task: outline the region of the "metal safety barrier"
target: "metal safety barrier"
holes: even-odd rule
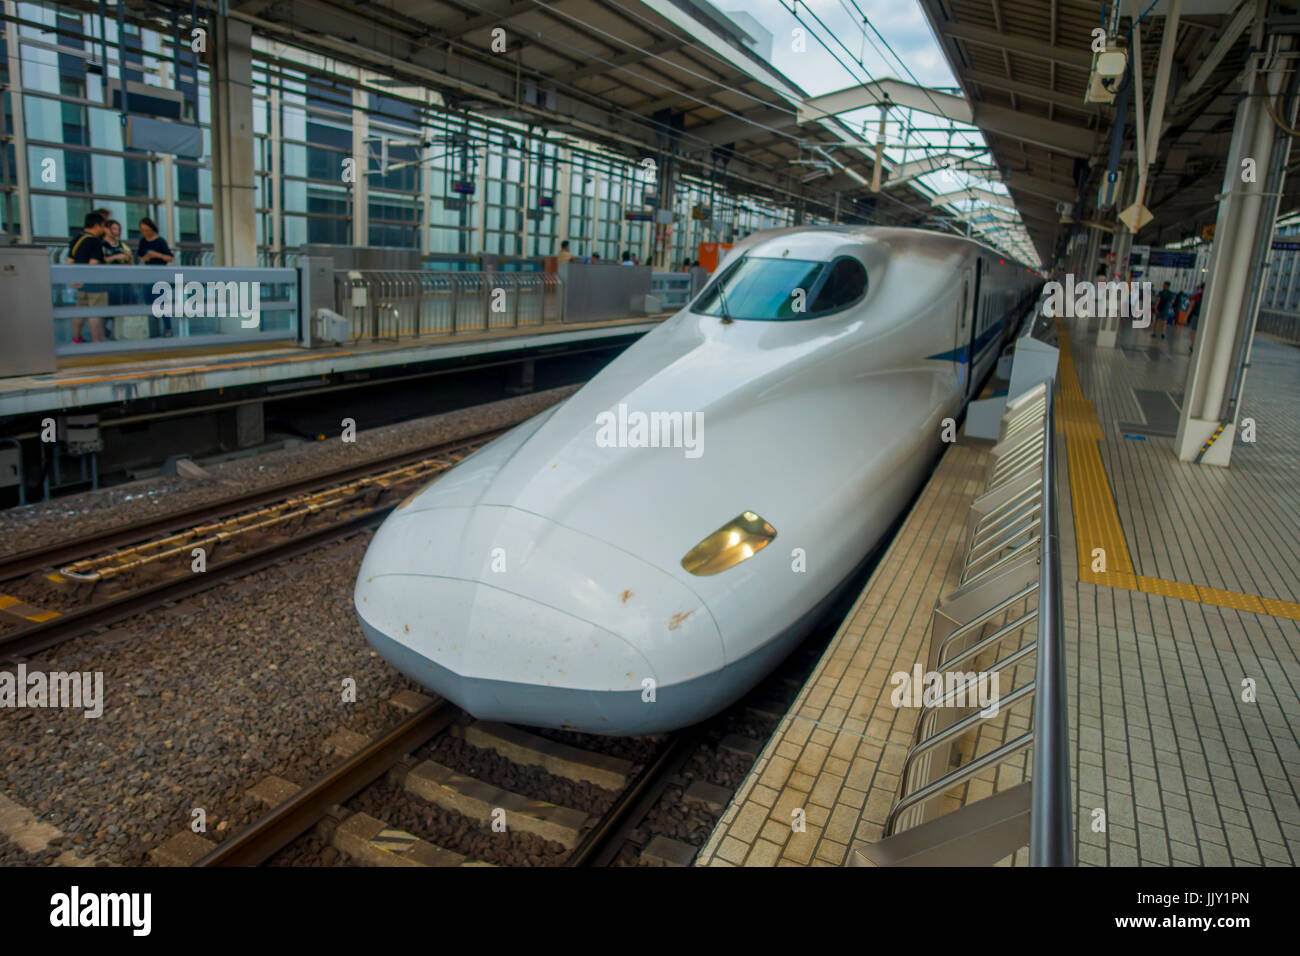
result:
[[[335,310],[348,320],[351,339],[378,341],[420,336],[538,326],[563,320],[563,284],[558,274],[541,272],[439,272],[427,270],[344,270],[335,272]]]
[[[150,351],[184,347],[298,340],[299,336],[299,274],[294,268],[232,268],[171,265],[63,265],[50,265],[51,318],[58,357],[106,353]]]
[[[1052,384],[1049,379],[1007,402],[985,490],[972,504],[965,558],[956,589],[936,605],[931,620],[927,673],[945,677],[932,692],[928,681],[912,744],[902,763],[899,795],[887,816],[881,841],[856,853],[856,865],[991,865],[1028,845],[1030,866],[1072,865],[1073,848],[1056,506]],[[987,688],[997,674],[996,709],[971,701],[978,689]],[[942,799],[963,785],[967,789],[960,807],[943,812]],[[1001,693],[1002,679],[1012,682],[1033,657],[1032,677]]]
[[[1300,345],[1300,313],[1266,309],[1261,308],[1258,313],[1256,332],[1267,334],[1290,344]]]
[[[651,293],[659,298],[661,305],[666,309],[681,309],[692,299],[693,285],[691,272],[655,272],[651,278]]]

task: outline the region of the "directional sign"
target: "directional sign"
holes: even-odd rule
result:
[[[1119,214],[1119,218],[1130,231],[1136,233],[1144,226],[1153,220],[1153,215],[1148,208],[1139,203],[1135,203]]]

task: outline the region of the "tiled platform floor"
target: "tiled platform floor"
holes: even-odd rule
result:
[[[899,785],[899,772],[914,730],[917,710],[892,706],[890,676],[924,658],[932,608],[939,597],[955,580],[967,513],[973,497],[983,490],[987,469],[987,443],[978,447],[959,444],[951,446],[867,586],[697,859],[697,865],[842,865],[854,841],[877,841]],[[807,828],[799,833],[792,828],[794,810],[803,809]]]
[[[1077,327],[1062,353],[1060,423],[1070,447],[1058,475],[1062,533],[1063,588],[1078,862],[1082,865],[1294,865],[1300,855],[1300,614],[1300,351],[1258,337],[1241,408],[1257,422],[1259,441],[1237,445],[1230,470],[1178,462],[1152,411],[1164,391],[1176,412],[1186,374],[1190,342],[1182,329],[1163,341],[1126,329],[1116,349],[1097,349],[1091,331]],[[974,447],[951,448],[881,565],[699,856],[698,865],[839,865],[857,841],[876,841],[898,786],[898,774],[917,711],[890,705],[888,676],[925,657],[929,612],[940,593],[951,587],[969,500],[984,487],[984,452]],[[1097,575],[1086,560],[1096,545],[1108,548],[1108,572]],[[807,814],[804,833],[790,827],[796,807]],[[1095,810],[1104,810],[1105,830],[1094,833]]]
[[[1167,391],[1175,405],[1180,402],[1190,353],[1190,335],[1182,329],[1159,341],[1137,330],[1122,331],[1118,349],[1097,349],[1087,328],[1072,328],[1069,358],[1100,425],[1100,452],[1139,589],[1104,584],[1107,575],[1080,575],[1078,554],[1091,554],[1090,541],[1076,539],[1076,524],[1062,516],[1062,549],[1072,733],[1076,746],[1075,797],[1080,864],[1294,865],[1300,857],[1300,626],[1295,617],[1300,585],[1300,351],[1257,336],[1241,412],[1257,421],[1258,442],[1235,446],[1229,470],[1177,461],[1171,436],[1148,434],[1140,441],[1126,425],[1143,421],[1138,392]],[[1258,611],[1243,610],[1220,592],[1259,598]],[[1096,807],[1106,810],[1107,831],[1095,834],[1089,822]],[[1246,680],[1255,684],[1255,701],[1242,700]]]

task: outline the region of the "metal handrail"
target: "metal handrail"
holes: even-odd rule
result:
[[[1033,770],[1031,794],[1030,866],[1073,866],[1066,683],[1061,595],[1059,533],[1057,523],[1057,497],[1054,481],[1057,448],[1053,430],[1054,397],[1049,386],[1043,440],[1044,506],[1040,544],[1038,643],[1035,684],[1038,688],[1034,704]]]
[[[989,520],[1010,508],[1018,502],[1031,498],[1036,497],[1041,486],[1041,479],[1036,479],[1025,488],[1010,497],[1005,501],[982,516],[975,522],[974,529],[978,532]]]
[[[1005,517],[998,523],[982,530],[975,538],[967,557],[968,563],[984,560],[988,555],[999,551],[1022,534],[1024,530],[1019,530],[1026,521],[1033,523],[1033,519],[1041,512],[1042,504],[1040,498],[1023,504],[1013,514]]]
[[[1035,481],[971,524],[971,540],[960,581],[968,588],[967,576],[979,565],[996,558],[992,566],[972,576],[977,579],[1013,560],[1024,561],[1030,547],[1038,546],[1038,577],[947,633],[932,651],[936,669],[949,668],[971,661],[1036,621],[1036,636],[984,670],[997,673],[1035,654],[1035,677],[1003,699],[1007,705],[1034,696],[1031,730],[909,793],[911,772],[917,759],[976,727],[984,717],[979,710],[932,734],[928,730],[941,706],[956,700],[978,682],[971,676],[918,714],[914,743],[905,757],[900,778],[900,795],[887,818],[883,834],[890,838],[902,814],[1032,746],[1032,761],[1029,853],[1032,866],[1072,865],[1073,857],[1061,594],[1057,497],[1054,481],[1057,453],[1054,425],[1055,401],[1051,379],[1011,404],[1004,419],[1001,440],[1008,450],[990,470],[990,489],[1037,470]],[[948,649],[1033,593],[1038,594],[1038,605],[948,658]],[[1010,447],[1005,442],[1013,428],[1020,436]],[[1009,546],[1012,553],[998,557]]]
[[[350,338],[390,339],[471,332],[484,332],[561,322],[564,315],[564,281],[554,273],[364,269],[340,269],[335,272],[335,303],[337,311],[349,321]]]
[[[999,458],[992,471],[993,481],[996,485],[1001,475],[1027,461],[1035,459],[1040,452],[1041,436],[1041,428],[1028,433],[1013,449]]]
[[[1030,539],[1019,545],[1013,550],[995,561],[975,574],[971,574],[972,567],[966,567],[958,583],[963,586],[971,585],[979,579],[1005,565],[1012,563],[1022,556],[1028,548],[1037,546],[1039,539],[1038,535],[1033,535]]]
[[[1023,439],[1010,451],[1001,457],[996,463],[993,472],[995,476],[1005,471],[1011,463],[1034,456],[1039,450],[1038,446],[1041,440],[1041,426],[1026,433]]]
[[[885,835],[892,835],[894,826],[902,812],[943,793],[952,787],[1003,761],[1033,743],[1034,734],[1030,731],[982,756],[948,773],[896,803],[887,817],[884,829]]]
[[[1006,624],[986,637],[957,653],[954,657],[942,659],[936,666],[941,667],[952,667],[970,658],[978,656],[982,651],[999,644],[1003,639],[1021,629],[1031,621],[1036,619],[1038,615],[1038,609],[1032,609]],[[997,670],[1001,667],[996,665],[992,669]],[[1032,644],[1023,647],[1031,648]]]
[[[934,747],[950,739],[961,736],[964,732],[976,726],[984,717],[980,711],[976,711],[944,729],[926,738],[911,748],[905,758],[901,773],[902,780],[907,780],[914,760]],[[1024,698],[1033,695],[1035,690],[1035,683],[1031,680],[999,700],[999,709],[1007,708]]]
[[[918,722],[923,722],[940,707],[955,703],[959,698],[964,699],[968,690],[977,687],[981,674],[994,673],[1017,664],[1026,657],[1036,652],[1036,641],[1022,646],[1010,654],[996,662],[984,672],[977,672],[958,685],[947,691],[936,701],[922,707]],[[998,637],[998,642],[1007,635],[1001,633]],[[1012,630],[1019,630],[1022,624]]]
[[[965,623],[947,635],[940,645],[936,660],[942,660],[948,644],[956,638],[987,622],[992,617],[998,613],[1007,609],[1034,592],[1039,585],[1031,584],[1002,601],[987,609],[975,618]]]

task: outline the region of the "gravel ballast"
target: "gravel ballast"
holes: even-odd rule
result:
[[[522,422],[571,395],[578,386],[566,386],[370,430],[359,422],[355,442],[344,442],[339,434],[320,441],[202,466],[211,478],[189,478],[178,475],[165,475],[0,511],[0,558],[94,533],[121,528],[241,494],[323,474]]]
[[[65,850],[119,864],[146,864],[149,851],[190,825],[196,807],[206,814],[207,838],[220,842],[263,811],[244,796],[246,790],[271,773],[303,786],[343,758],[322,745],[339,728],[371,736],[398,722],[403,714],[383,702],[401,689],[418,689],[373,653],[358,629],[351,600],[355,576],[371,533],[363,532],[272,568],[118,623],[111,631],[78,637],[24,662],[28,672],[77,672],[102,675],[103,714],[89,719],[78,709],[8,708],[0,711],[0,785],[8,796],[65,834],[41,853],[25,853],[10,841],[0,841],[0,865],[46,864]],[[0,513],[0,552],[12,553],[154,518],[259,488],[273,486],[519,423],[561,400],[576,389],[565,387],[359,433],[354,444],[335,439],[210,465],[211,480],[164,476]],[[356,703],[343,702],[343,679],[356,682]]]
[[[144,864],[149,850],[190,825],[194,808],[205,811],[208,838],[220,842],[262,812],[243,793],[270,773],[304,786],[342,758],[326,752],[323,741],[339,728],[371,736],[399,722],[403,714],[384,702],[400,689],[418,689],[374,653],[359,632],[350,601],[355,575],[370,534],[362,533],[227,585],[220,585],[174,606],[139,615],[100,635],[88,635],[56,647],[25,663],[28,670],[102,672],[103,716],[88,719],[76,709],[11,709],[0,713],[3,792],[66,834],[62,848],[92,852],[115,863]],[[344,702],[344,679],[356,682],[356,703]]]

